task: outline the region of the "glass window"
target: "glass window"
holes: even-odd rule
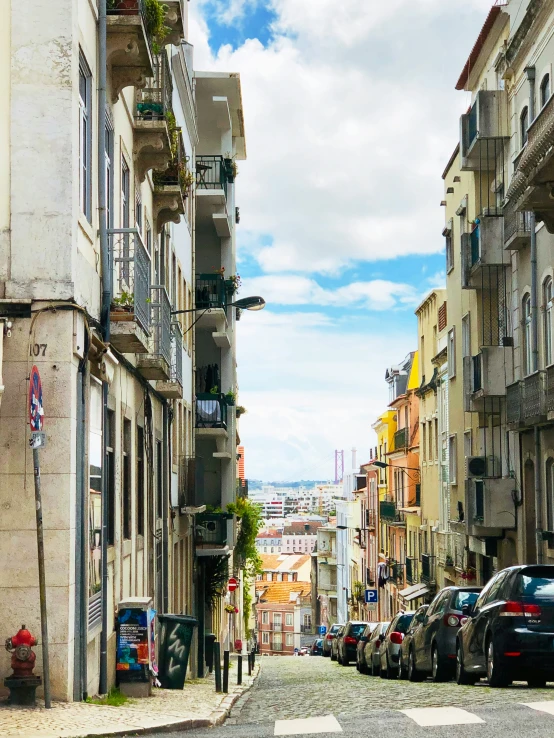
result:
[[[293,646],[294,644],[294,634],[292,633],[287,633],[286,636],[286,645],[289,646]]]
[[[489,580],[480,593],[475,605],[475,609],[482,607],[490,590],[496,581],[495,576]]]
[[[540,99],[541,109],[545,106],[548,101],[550,97],[550,76],[547,72],[544,76],[541,82],[540,89]]]
[[[488,604],[495,601],[498,597],[501,587],[506,578],[508,574],[508,571],[504,571],[499,573],[495,579],[493,584],[486,594],[484,604]]]
[[[448,343],[447,347],[448,353],[448,374],[450,378],[454,377],[456,374],[456,355],[455,334],[455,330],[453,327],[448,333]]]
[[[351,624],[351,626],[350,630],[352,634],[356,637],[357,637],[361,636],[365,627],[366,626],[362,623],[358,624]]]
[[[91,377],[90,390],[90,416],[89,449],[89,541],[90,548],[89,569],[89,597],[101,591],[101,537],[102,529],[101,498],[102,460],[102,385]]]
[[[285,622],[287,626],[292,626],[293,624],[293,614],[291,613],[287,613],[285,617],[286,618]]]
[[[396,632],[405,634],[407,631],[411,623],[413,618],[413,614],[402,614],[398,619],[394,628]]]
[[[523,330],[524,372],[526,376],[532,372],[532,348],[531,331],[532,327],[531,310],[531,299],[529,294],[524,296],[522,303],[522,316]]]
[[[544,312],[543,327],[543,345],[545,366],[549,366],[553,362],[552,353],[552,319],[553,297],[553,285],[552,278],[548,277],[543,284],[543,308]]]
[[[80,53],[79,62],[79,127],[80,201],[81,210],[90,222],[92,217],[91,194],[92,190],[91,181],[92,149],[92,113],[91,109],[92,101],[91,91],[92,87],[92,76],[84,56]]]
[[[479,592],[457,591],[452,607],[452,609],[456,610],[461,611],[464,605],[474,605],[477,600],[479,596]]]
[[[262,611],[262,624],[268,624],[269,622],[269,612],[267,611]]]
[[[456,435],[451,435],[448,440],[449,462],[449,480],[451,484],[457,484],[457,440]]]
[[[554,577],[551,567],[542,567],[538,566],[525,569],[520,576],[518,584],[521,595],[526,599],[536,599],[540,600],[544,599],[550,601],[554,598]]]
[[[526,145],[528,138],[528,128],[529,124],[528,107],[525,107],[522,112],[520,116],[520,147],[522,148]]]
[[[123,435],[123,478],[122,482],[123,510],[123,535],[124,539],[131,539],[131,534],[132,510],[131,503],[131,458],[132,454],[131,447],[131,421],[124,418],[123,423],[124,430]]]
[[[547,531],[554,531],[554,459],[549,457],[546,462],[546,491],[547,513]]]
[[[269,633],[268,631],[264,631],[262,634],[262,643],[265,644],[269,644]]]

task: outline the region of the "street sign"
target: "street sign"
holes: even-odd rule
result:
[[[372,604],[376,605],[378,602],[378,589],[365,589],[365,604]]]
[[[319,625],[319,634],[321,635],[325,635],[327,631],[327,629],[325,625],[321,625],[320,627]]]
[[[31,434],[31,439],[30,444],[31,448],[44,448],[46,445],[46,433],[42,431],[33,431]]]
[[[44,415],[42,389],[41,381],[39,372],[36,366],[33,366],[31,370],[29,392],[29,419],[31,432],[39,431],[43,431]]]
[[[235,591],[238,587],[238,581],[237,579],[233,577],[229,579],[228,584],[228,590],[231,592]]]

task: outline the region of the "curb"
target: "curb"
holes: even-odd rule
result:
[[[246,685],[235,685],[234,690],[226,695],[217,709],[212,711],[208,718],[187,719],[149,727],[120,729],[107,732],[90,732],[80,735],[74,738],[107,738],[111,736],[133,736],[193,730],[203,728],[211,728],[222,725],[229,716],[233,706],[240,698],[252,688],[260,672],[260,664],[256,663],[250,683]]]

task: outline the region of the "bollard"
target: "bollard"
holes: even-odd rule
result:
[[[248,676],[251,676],[252,674],[252,654],[249,652],[247,656],[248,660]]]
[[[251,653],[252,659],[252,670],[254,669],[256,658],[256,652],[254,648]]]
[[[213,647],[213,660],[215,672],[215,678],[216,692],[221,693],[222,691],[221,666],[221,661],[220,642],[214,642]]]
[[[229,672],[229,668],[230,654],[229,650],[224,650],[223,671],[223,692],[228,693]]]
[[[242,655],[238,654],[237,665],[237,685],[241,685],[242,683]]]

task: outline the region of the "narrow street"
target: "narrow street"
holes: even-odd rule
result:
[[[412,684],[406,681],[388,681],[359,674],[354,666],[344,667],[321,657],[269,657],[263,659],[261,672],[254,688],[238,702],[227,722],[220,728],[179,734],[193,738],[209,738],[249,736],[263,738],[275,735],[304,735],[342,733],[349,738],[369,735],[383,738],[428,735],[431,724],[434,736],[448,736],[452,738],[471,738],[474,732],[479,736],[503,736],[507,734],[528,737],[549,736],[554,733],[554,687],[532,690],[522,683],[506,689],[491,689],[484,681],[474,687],[462,687],[453,683],[435,684],[430,681]],[[306,720],[304,725],[287,721]]]

